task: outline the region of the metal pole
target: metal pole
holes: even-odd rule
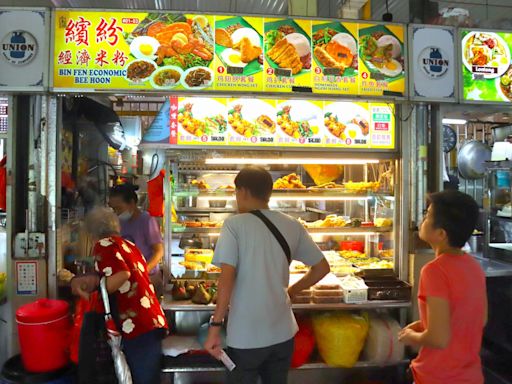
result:
[[[48,289],[49,297],[57,298],[57,262],[61,251],[60,249],[58,228],[60,213],[58,205],[60,198],[60,151],[59,147],[60,143],[59,127],[61,127],[60,120],[59,107],[61,103],[54,95],[48,98],[47,149],[47,188],[48,220],[47,224],[48,232]]]

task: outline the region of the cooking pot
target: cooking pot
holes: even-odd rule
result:
[[[484,143],[472,139],[464,144],[459,151],[458,156],[458,169],[461,175],[465,179],[479,179],[485,176],[485,162],[491,160],[492,151],[490,147]]]

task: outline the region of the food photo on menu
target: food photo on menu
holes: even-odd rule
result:
[[[469,100],[494,101],[503,101],[508,102],[512,101],[512,61],[510,49],[512,42],[509,34],[503,33],[483,32],[474,31],[470,32],[463,32],[462,48],[464,93],[464,99]]]
[[[251,25],[245,18],[239,16],[222,20],[216,20],[215,29],[215,35],[216,53],[223,65],[228,69],[228,73],[235,75],[243,75],[248,76],[253,75],[263,70],[263,38]]]
[[[358,66],[358,49],[356,40],[341,23],[330,23],[328,24],[315,25],[313,28],[313,34],[312,38],[314,59],[323,70],[323,74],[327,72],[331,75],[344,76],[353,76],[357,74]]]
[[[404,48],[403,44],[389,29],[382,25],[372,27],[360,30],[359,50],[360,58],[371,74],[371,78],[393,81],[404,76]]]
[[[310,71],[311,67],[311,41],[309,35],[293,20],[288,19],[267,23],[265,25],[265,40],[264,51],[268,65],[280,76],[285,76],[289,77],[301,75]]]
[[[179,86],[187,90],[197,90],[209,87],[213,84],[213,71],[209,68],[214,56],[214,41],[212,27],[207,17],[201,15],[191,16],[180,14],[156,14],[150,14],[130,33],[126,34],[125,39],[130,47],[131,60],[126,67],[127,72],[126,79],[130,82],[138,84],[149,81],[152,88],[165,90],[175,88]]]

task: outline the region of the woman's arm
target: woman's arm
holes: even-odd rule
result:
[[[153,245],[152,246],[152,255],[150,259],[147,263],[147,268],[149,274],[161,261],[163,257],[164,253],[164,248],[162,243],[158,243]]]
[[[115,292],[130,278],[131,274],[129,271],[120,271],[106,278],[106,285],[108,293],[111,294]]]

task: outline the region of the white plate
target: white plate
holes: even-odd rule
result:
[[[198,97],[193,97],[180,100],[179,107],[181,109],[187,104],[193,104],[192,111],[193,117],[199,120],[202,120],[208,117],[219,115],[227,115],[226,108],[227,106],[212,98]]]
[[[181,78],[180,82],[183,87],[188,90],[198,90],[210,87],[213,83],[214,79],[214,72],[210,68],[200,66],[202,67],[193,67],[186,70],[183,74]],[[190,87],[185,81],[188,74],[193,71],[197,70],[199,69],[203,69],[211,73],[211,79],[209,83],[194,87]]]
[[[492,79],[498,77],[498,78],[506,72],[510,65],[511,58],[510,54],[510,50],[507,43],[498,35],[496,33],[488,32],[483,32],[495,38],[499,41],[500,44],[504,47],[506,60],[506,64],[500,64],[498,67],[498,74],[483,74],[484,79]],[[465,53],[466,48],[466,44],[469,39],[476,34],[482,32],[471,32],[464,37],[462,41],[462,59],[465,66],[472,74],[472,66],[467,60]]]
[[[132,61],[125,66],[125,70],[128,71],[129,66],[137,62],[144,62],[149,63],[154,66],[155,70],[157,69],[157,64],[153,61],[146,59],[137,59]],[[134,84],[138,84],[142,83],[146,81],[153,75],[155,71],[153,71],[150,75],[145,78],[134,80],[131,79],[126,76],[124,78],[129,82]]]
[[[174,88],[178,85],[179,85],[184,72],[183,71],[180,67],[174,66],[170,65],[172,66],[167,66],[158,68],[151,76],[150,79],[150,83],[153,89],[170,89]],[[179,73],[180,75],[180,79],[174,84],[164,85],[166,86],[160,86],[155,83],[154,80],[157,74],[166,70],[173,70]]]

